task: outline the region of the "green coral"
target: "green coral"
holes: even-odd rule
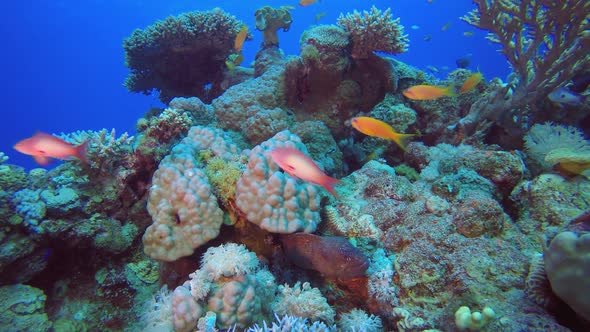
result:
[[[131,284],[136,284],[135,279],[137,279],[146,284],[152,284],[156,283],[159,279],[159,265],[156,261],[146,259],[138,262],[132,262],[127,264],[125,270],[126,275],[128,280],[132,280]]]
[[[269,6],[265,6],[255,11],[255,24],[257,29],[263,32],[264,43],[265,47],[275,46],[279,45],[277,30],[282,28],[284,32],[288,31],[292,22],[292,18],[288,8],[284,6],[277,8],[273,8]]]
[[[0,188],[5,191],[18,191],[26,186],[27,182],[26,174],[22,168],[10,165],[6,165],[0,164]]]
[[[406,164],[401,164],[394,167],[395,172],[399,175],[404,176],[407,178],[412,182],[416,181],[420,178],[419,174],[413,167],[409,166]]]
[[[225,161],[225,160],[219,157],[209,157],[205,168],[205,172],[214,189],[216,196],[221,199],[224,205],[227,206],[228,201],[234,199],[235,195],[235,186],[243,171],[238,163]],[[205,150],[200,154],[205,154]]]

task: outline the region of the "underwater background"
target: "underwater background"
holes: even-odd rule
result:
[[[254,24],[254,11],[261,6],[297,5],[296,1],[227,1],[217,2],[195,1],[35,1],[28,0],[3,3],[5,15],[0,28],[7,44],[7,51],[2,53],[2,71],[5,75],[1,92],[5,105],[0,128],[4,138],[0,143],[0,149],[11,157],[13,163],[30,168],[35,166],[30,158],[12,151],[12,145],[37,131],[57,133],[79,130],[99,130],[103,128],[114,128],[119,132],[133,133],[136,119],[142,116],[149,107],[162,107],[157,98],[129,93],[122,84],[129,70],[125,67],[122,40],[135,29],[143,28],[160,19],[192,10],[207,10],[218,6],[231,13],[250,27]],[[299,54],[299,37],[304,30],[314,23],[316,14],[326,14],[317,22],[327,24],[334,23],[339,14],[356,10],[367,10],[373,5],[382,8],[392,7],[393,15],[401,18],[412,43],[407,53],[400,55],[399,59],[424,70],[429,66],[437,67],[443,75],[456,68],[455,59],[467,57],[472,61],[468,68],[474,70],[478,68],[488,76],[505,78],[509,71],[508,62],[496,51],[497,47],[482,38],[486,33],[470,26],[458,19],[472,8],[470,1],[421,1],[401,0],[392,4],[387,1],[323,1],[308,7],[299,7],[292,13],[295,18],[289,33],[281,33],[281,47],[286,54]],[[254,30],[253,39],[244,47],[245,63],[253,61],[263,35]],[[474,31],[474,36],[463,36],[465,31]],[[446,23],[451,23],[447,31],[440,31]],[[31,98],[38,102],[22,102]],[[431,36],[432,40],[424,41],[426,36]],[[418,26],[417,30],[411,29],[412,24]]]
[[[590,331],[590,40],[590,1],[580,0],[217,1],[23,1],[3,2],[0,28],[5,42],[1,58],[3,102],[0,148],[0,331]]]

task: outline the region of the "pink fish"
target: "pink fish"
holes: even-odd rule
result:
[[[87,163],[86,151],[88,142],[87,141],[77,146],[69,143],[57,137],[42,132],[38,132],[33,136],[23,140],[15,144],[14,148],[21,153],[32,156],[37,163],[44,166],[50,162],[50,158],[63,159],[70,159],[74,157],[85,163]]]
[[[334,190],[334,185],[342,182],[339,180],[328,176],[307,156],[300,151],[296,149],[288,147],[284,147],[280,148],[277,148],[271,151],[271,157],[284,171],[293,177],[321,186],[337,198],[339,197]]]

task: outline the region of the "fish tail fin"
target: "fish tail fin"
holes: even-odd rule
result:
[[[407,152],[407,145],[411,137],[417,136],[417,134],[397,134],[392,138],[396,144],[397,143],[404,152]]]
[[[341,198],[336,192],[334,188],[335,184],[343,183],[340,180],[330,177],[326,175],[322,178],[321,182],[321,186],[331,194],[338,199],[342,199]]]
[[[82,163],[87,164],[88,164],[87,151],[88,145],[88,141],[89,140],[85,141],[81,144],[77,146],[76,145],[76,150],[75,155]]]

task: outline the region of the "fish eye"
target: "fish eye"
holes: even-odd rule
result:
[[[562,93],[560,96],[563,98],[567,97],[566,96],[566,95]]]
[[[38,150],[38,153],[42,154],[46,154],[46,151],[44,150]]]

